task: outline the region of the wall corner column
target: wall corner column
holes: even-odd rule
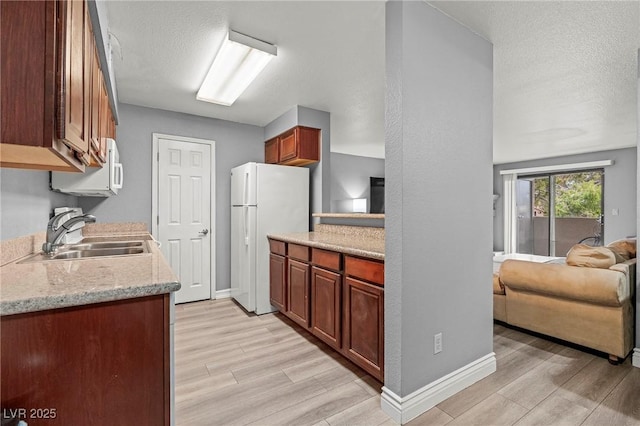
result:
[[[491,44],[425,2],[387,1],[386,16],[385,205],[385,381],[381,398],[382,409],[398,423],[406,423],[452,395],[495,371],[496,361],[493,351],[493,321],[491,284],[493,243],[493,161],[492,157],[493,119],[493,49]],[[442,352],[434,353],[434,337],[437,333],[442,335]],[[460,241],[464,241],[464,269],[459,263]]]

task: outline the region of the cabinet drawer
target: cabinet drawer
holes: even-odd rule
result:
[[[349,256],[345,256],[345,275],[354,277],[377,284],[384,285],[384,263],[377,261],[359,258]]]
[[[269,241],[270,251],[272,253],[284,256],[286,255],[286,245],[284,242],[270,239]]]
[[[332,270],[337,271],[341,271],[341,253],[314,248],[312,250],[312,263],[318,266],[326,268]]]
[[[309,255],[310,247],[305,246],[296,244],[288,244],[288,249],[289,257],[299,260],[308,262],[310,257]]]

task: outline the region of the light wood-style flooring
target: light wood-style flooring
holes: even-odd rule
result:
[[[381,384],[280,314],[249,315],[230,299],[223,299],[176,306],[175,343],[176,392],[176,422],[177,426],[206,425],[361,425],[370,426],[395,424],[380,408]],[[640,425],[640,369],[632,367],[628,358],[621,366],[611,366],[606,359],[557,343],[501,326],[494,325],[494,346],[498,367],[495,373],[448,399],[409,423],[413,426],[434,425]]]

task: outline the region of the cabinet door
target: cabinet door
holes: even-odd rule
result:
[[[265,163],[272,164],[277,164],[279,161],[279,150],[278,137],[271,139],[265,143]]]
[[[293,159],[297,157],[297,148],[296,129],[294,128],[279,137],[279,161],[283,162],[287,160]]]
[[[348,358],[378,379],[383,381],[384,351],[384,292],[382,288],[346,276],[345,280],[344,303],[344,336],[343,351]]]
[[[335,349],[340,349],[341,343],[341,285],[342,277],[340,274],[313,266],[312,269],[311,292],[311,323],[312,333]]]
[[[294,260],[288,259],[288,277],[287,288],[288,300],[287,315],[293,320],[307,329],[309,326],[309,306],[310,278],[310,265]]]
[[[100,156],[100,107],[101,85],[101,70],[99,64],[97,50],[94,43],[92,43],[93,49],[91,53],[91,89],[90,96],[91,100],[90,109],[90,135],[89,135],[91,159],[91,166],[96,166],[101,167],[106,160]]]
[[[111,112],[108,95],[104,81],[104,76],[101,74],[100,93],[100,118],[99,135],[100,147],[99,156],[105,162],[107,158],[107,143],[106,138],[108,138],[109,132],[109,128],[111,117]]]
[[[85,26],[88,19],[85,1],[69,0],[60,3],[63,11],[64,23],[62,27],[64,32],[64,41],[60,46],[63,50],[63,69],[61,73],[63,80],[58,90],[61,94],[63,104],[58,106],[58,114],[60,118],[58,132],[58,137],[63,140],[69,147],[82,154],[89,152],[89,91],[90,85],[89,78],[90,72],[85,63],[86,45],[89,41]]]
[[[286,257],[271,253],[270,256],[270,303],[282,312],[286,312]]]
[[[127,419],[134,419],[137,425],[169,425],[170,379],[169,294],[161,295],[15,315],[3,316],[0,322],[2,371],[0,405],[4,408],[30,408],[51,416],[48,420],[28,420],[28,425],[109,425],[131,423]]]
[[[60,81],[56,77],[56,65],[57,59],[56,42],[60,43],[56,31],[60,10],[60,4],[52,1],[0,1],[0,74],[2,82],[0,93],[0,166],[30,169],[66,171],[83,171],[84,167],[76,158],[73,151],[57,138],[56,131],[57,122],[55,113],[60,98],[55,94]]]

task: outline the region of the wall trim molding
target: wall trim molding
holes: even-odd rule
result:
[[[496,371],[496,354],[492,352],[458,369],[404,397],[400,397],[388,388],[383,386],[381,398],[381,409],[396,422],[400,424],[406,423],[420,415],[456,393],[466,388]]]
[[[215,299],[219,299],[230,298],[231,296],[231,289],[225,289],[221,290],[215,291]]]
[[[638,347],[634,348],[632,360],[632,365],[635,367],[640,368],[640,348],[636,348]]]

